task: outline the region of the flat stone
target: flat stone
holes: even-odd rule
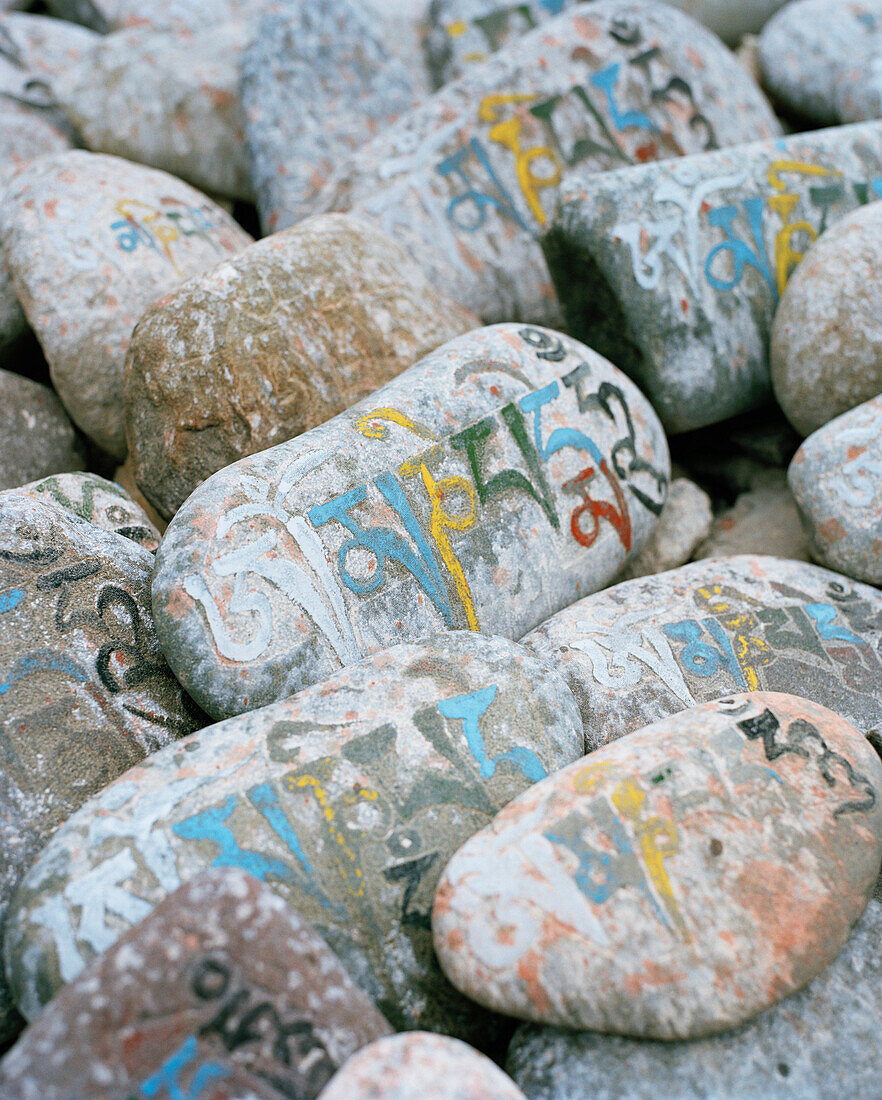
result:
[[[314,1099],[342,1063],[363,1046],[390,1034],[391,1029],[370,1001],[352,981],[326,944],[273,892],[242,870],[227,867],[198,875],[176,890],[61,991],[0,1065],[0,1087],[5,1100],[68,1100],[75,1095],[93,1100],[117,1100],[122,1096],[209,1096],[223,1100],[241,1097]]]
[[[873,899],[835,960],[805,987],[736,1032],[691,1042],[652,1042],[524,1024],[512,1040],[506,1067],[531,1100],[628,1100],[707,1100],[711,1097],[737,1097],[742,1100],[828,1100],[832,1081],[844,1096],[871,1096],[878,1089],[879,1069],[877,1020],[882,1009],[882,968],[878,947],[882,930],[882,904]]]
[[[783,470],[770,468],[758,479],[754,487],[738,496],[733,507],[725,510],[716,517],[705,541],[694,550],[694,559],[723,558],[745,554],[761,554],[797,561],[811,561],[809,538],[803,529],[799,511]]]
[[[261,222],[267,233],[290,227],[316,211],[318,194],[339,161],[386,127],[418,100],[418,88],[404,64],[392,56],[387,45],[390,27],[369,10],[364,0],[325,0],[320,4],[291,5],[264,17],[255,38],[242,57],[242,100],[246,114],[247,144]]]
[[[459,1040],[418,1030],[378,1040],[355,1054],[322,1091],[320,1100],[410,1100],[425,1095],[429,1082],[433,1100],[527,1100],[524,1095],[504,1072],[486,1057]]]
[[[51,389],[13,372],[0,369],[0,406],[4,410],[0,422],[0,489],[10,489],[47,475],[81,468],[83,461],[73,427],[58,398]]]
[[[665,574],[628,581],[568,607],[522,639],[524,645],[562,673],[579,701],[589,749],[596,748],[658,719],[733,691],[762,690],[798,694],[837,711],[865,734],[882,724],[882,700],[878,689],[882,659],[882,593],[816,566],[767,557],[747,555],[693,563]]]
[[[788,137],[782,140],[599,174],[580,169],[568,176],[561,189],[561,206],[543,247],[571,333],[611,359],[642,386],[669,432],[680,432],[718,422],[759,405],[771,397],[768,345],[778,300],[808,244],[834,222],[882,194],[882,121]]]
[[[43,158],[20,169],[9,182],[0,213],[0,230],[17,295],[46,355],[59,396],[77,425],[114,457],[122,458],[126,450],[122,394],[124,358],[131,332],[141,313],[153,300],[189,276],[205,270],[253,241],[217,204],[184,183],[162,172],[106,155],[76,150]]]
[[[701,1037],[740,1025],[804,985],[834,959],[871,896],[882,856],[882,762],[866,738],[834,712],[794,695],[754,692],[717,700],[655,723],[570,765],[521,795],[458,851],[441,876],[431,919],[439,963],[455,986],[487,1007],[540,1023],[666,1040]]]
[[[134,331],[127,356],[125,387],[127,437],[137,482],[163,515],[170,517],[202,480],[236,460],[284,442],[328,420],[370,394],[444,342],[479,325],[479,320],[436,292],[401,247],[372,226],[343,214],[316,217],[254,244],[202,276],[195,277],[147,309]]]
[[[882,298],[882,204],[876,202],[856,210],[826,231],[811,249],[780,300],[772,328],[770,352],[774,393],[789,420],[799,432],[806,436],[837,416],[882,392],[882,336],[877,330]]]
[[[537,323],[556,323],[560,310],[536,238],[555,210],[562,173],[577,163],[592,173],[635,162],[670,157],[778,134],[781,128],[759,90],[731,53],[710,33],[683,14],[644,0],[599,0],[538,27],[440,91],[353,155],[324,189],[325,209],[348,210],[375,221],[418,259],[433,284],[487,321],[522,319]]]
[[[617,580],[625,580],[666,571],[680,566],[690,561],[695,550],[710,534],[713,521],[710,497],[693,482],[686,478],[675,478],[671,483],[666,502],[658,523],[644,547],[625,567]]]
[[[812,549],[822,563],[854,579],[882,587],[882,398],[882,394],[831,421],[806,439],[789,468],[788,480],[811,537]]]
[[[378,650],[437,630],[466,628],[517,637],[581,595],[606,586],[651,533],[664,502],[669,469],[666,441],[652,409],[626,377],[586,347],[550,330],[509,324],[477,330],[452,340],[352,408],[302,436],[220,470],[194,492],[172,519],[157,555],[152,601],[163,650],[187,690],[216,718],[279,700]]]
[[[281,703],[241,715],[158,752],[110,786],[57,831],[25,879],[7,923],[7,965],[21,1008],[31,1018],[58,988],[183,881],[207,867],[239,866],[265,881],[326,939],[346,968],[397,1029],[421,1027],[450,1032],[484,1047],[497,1037],[504,1024],[460,996],[443,980],[432,953],[428,912],[441,869],[459,846],[532,782],[578,758],[585,749],[575,701],[559,677],[508,640],[460,631],[389,649]]]

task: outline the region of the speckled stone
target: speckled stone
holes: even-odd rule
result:
[[[378,1040],[355,1054],[322,1091],[319,1100],[412,1100],[429,1095],[435,1100],[526,1100],[523,1094],[505,1073],[484,1056],[458,1040],[426,1032],[410,1032]]]
[[[759,554],[806,562],[811,560],[809,540],[803,528],[799,512],[784,471],[776,468],[770,468],[757,478],[754,487],[738,496],[733,506],[717,515],[705,541],[694,550],[694,559],[723,558],[744,554]]]
[[[578,170],[563,182],[560,210],[542,245],[567,319],[568,331],[614,361],[644,389],[669,432],[680,432],[712,424],[750,409],[771,397],[768,343],[778,300],[809,244],[831,224],[882,193],[882,121],[788,137],[776,142],[758,142],[739,148],[601,174]]]
[[[504,324],[474,331],[449,342],[351,409],[296,439],[229,466],[201,485],[173,517],[157,555],[153,605],[164,654],[190,693],[217,718],[282,699],[366,655],[439,629],[470,629],[517,637],[581,595],[604,587],[650,535],[664,502],[670,464],[664,435],[649,404],[618,370],[583,345],[547,329]]]
[[[195,277],[149,308],[135,329],[127,356],[125,384],[127,440],[138,484],[163,515],[170,517],[204,478],[239,459],[290,439],[328,420],[370,394],[444,342],[479,325],[479,320],[436,292],[404,250],[372,226],[345,215],[318,216],[254,244],[206,274]]]
[[[554,210],[563,171],[578,163],[595,172],[639,161],[670,157],[780,133],[778,123],[758,89],[731,53],[712,35],[683,14],[644,0],[599,0],[547,22],[441,90],[355,154],[324,189],[325,209],[349,210],[375,220],[415,256],[436,286],[489,322],[521,319],[541,324],[559,321],[559,307],[536,239]]]
[[[699,562],[660,575],[625,582],[566,608],[521,640],[528,648],[563,674],[580,704],[588,748],[595,748],[666,716],[733,691],[760,690],[799,694],[838,712],[865,734],[882,724],[882,697],[878,691],[882,666],[882,593],[816,566],[767,557],[747,555]]]
[[[537,1022],[648,1038],[675,1039],[702,1037],[743,1023],[807,983],[835,957],[871,896],[882,856],[882,763],[870,743],[844,719],[826,708],[791,695],[757,692],[716,700],[656,723],[563,769],[518,797],[456,853],[442,875],[432,912],[433,937],[440,964],[454,985],[487,1007]]]
[[[80,468],[83,462],[73,428],[62,405],[51,389],[13,372],[0,370],[0,490],[18,487],[36,478]]]
[[[680,566],[690,561],[695,550],[709,535],[713,521],[710,497],[688,478],[675,478],[671,483],[663,510],[658,523],[643,549],[625,566],[617,580],[625,580],[666,571]]]
[[[714,0],[666,0],[702,23],[731,46],[735,46],[747,34],[758,34],[767,22],[789,0]]]
[[[219,1098],[248,1097],[314,1099],[341,1064],[360,1048],[390,1033],[388,1024],[350,978],[324,942],[273,892],[239,869],[228,868],[202,873],[179,888],[104,954],[93,960],[39,1017],[0,1066],[0,1087],[5,1100],[71,1100],[73,1096],[99,1100],[118,1100],[122,1095]]]
[[[691,1042],[650,1042],[525,1024],[514,1036],[505,1066],[531,1100],[681,1100],[707,1100],[725,1097],[752,1100],[829,1100],[832,1084],[842,1096],[871,1097],[879,1090],[878,1020],[882,1009],[882,964],[878,948],[882,931],[882,904],[873,899],[835,960],[811,983],[736,1032]]]
[[[231,719],[157,753],[114,783],[59,829],[25,879],[7,925],[7,964],[22,1010],[31,1017],[61,984],[72,979],[92,954],[105,948],[180,883],[207,866],[239,866],[264,880],[327,940],[350,974],[397,1028],[423,1027],[450,1032],[483,1046],[500,1030],[492,1017],[452,991],[438,970],[431,948],[428,911],[442,867],[459,846],[526,786],[581,756],[584,747],[576,702],[560,678],[510,641],[461,631],[387,650],[284,702]]]
[[[110,454],[121,459],[126,452],[122,394],[124,358],[131,332],[141,313],[154,299],[189,276],[209,268],[253,241],[225,212],[201,194],[168,174],[105,155],[76,150],[41,159],[20,169],[8,183],[5,200],[0,209],[0,231],[18,297],[44,349],[59,396],[75,422]]]

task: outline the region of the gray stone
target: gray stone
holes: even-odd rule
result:
[[[0,42],[2,49],[0,56],[0,91],[27,101],[40,89],[44,95],[43,102],[52,103],[51,92],[55,79],[73,65],[77,64],[98,36],[84,27],[65,21],[40,15],[14,13],[0,16]]]
[[[882,697],[879,692],[882,652],[882,593],[814,565],[747,555],[694,563],[658,576],[630,580],[570,606],[523,638],[522,643],[563,674],[580,704],[589,749],[596,748],[658,719],[733,691],[758,690],[798,694],[840,713],[865,734],[882,724]]]
[[[696,548],[709,536],[713,520],[710,497],[693,482],[685,478],[675,478],[671,483],[665,505],[656,527],[644,547],[626,566],[617,579],[619,581],[663,572],[680,566],[690,561]]]
[[[374,220],[415,256],[436,286],[487,321],[522,319],[537,323],[556,322],[560,311],[536,237],[554,211],[562,172],[578,163],[595,172],[638,161],[670,157],[778,134],[780,127],[761,93],[731,53],[712,35],[682,13],[642,0],[596,0],[550,20],[447,86],[352,156],[325,188],[323,209],[349,210]]]
[[[563,183],[559,213],[542,245],[571,331],[639,381],[669,432],[680,432],[716,422],[752,408],[771,396],[768,345],[777,302],[808,244],[830,224],[882,193],[882,121],[813,133],[604,174],[576,171]]]
[[[580,596],[604,587],[649,537],[665,499],[669,467],[665,438],[650,405],[619,371],[583,345],[548,330],[509,324],[479,329],[449,342],[352,408],[302,436],[220,470],[194,492],[171,521],[157,555],[153,605],[163,651],[187,689],[214,717],[223,717],[285,697],[374,651],[442,629],[467,628],[516,637]]]
[[[758,554],[798,561],[811,561],[808,537],[803,529],[799,511],[783,470],[771,468],[755,479],[754,487],[738,496],[733,506],[716,516],[705,540],[694,550],[694,559],[724,558],[744,554]]]
[[[795,1100],[829,1100],[832,1087],[843,1096],[870,1097],[879,1091],[878,1019],[882,1010],[882,963],[878,947],[882,933],[882,904],[873,899],[835,960],[811,983],[736,1032],[689,1042],[651,1042],[525,1024],[513,1038],[506,1066],[530,1100],[670,1100]]]
[[[7,924],[7,966],[22,1009],[32,1017],[53,992],[179,884],[207,866],[239,866],[264,880],[327,940],[351,975],[397,1028],[423,1027],[451,1032],[484,1046],[500,1028],[493,1018],[455,993],[440,975],[431,950],[429,907],[442,867],[457,848],[530,783],[578,758],[584,749],[577,706],[560,678],[512,642],[462,631],[387,650],[283,702],[230,719],[159,752],[105,790],[59,829],[26,877]]]
[[[81,468],[83,461],[73,428],[59,400],[51,389],[13,372],[0,369],[0,458],[0,490],[14,488],[40,477]]]
[[[789,0],[705,0],[666,0],[672,5],[679,8],[706,26],[731,46],[737,45],[746,34],[758,34],[767,22]]]

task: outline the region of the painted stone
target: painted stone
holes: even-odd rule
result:
[[[116,1100],[123,1096],[237,1100],[243,1098],[314,1100],[345,1060],[362,1047],[390,1033],[388,1024],[348,975],[324,942],[273,892],[242,870],[227,867],[202,873],[175,891],[60,992],[0,1066],[0,1089],[5,1100],[72,1100]]]
[[[320,1094],[320,1100],[410,1100],[427,1095],[427,1085],[433,1100],[527,1100],[524,1095],[504,1072],[486,1057],[459,1040],[426,1032],[415,1031],[377,1040],[351,1057]]]
[[[253,241],[226,213],[200,193],[167,174],[106,155],[74,150],[56,156],[44,157],[18,170],[9,182],[0,212],[0,230],[15,289],[30,323],[43,346],[59,396],[76,424],[112,456],[122,458],[126,450],[122,394],[124,358],[131,332],[141,313],[154,299],[189,276],[207,269]]]
[[[256,243],[204,275],[193,278],[149,308],[134,330],[126,361],[125,391],[127,438],[137,483],[164,516],[171,516],[201,481],[234,461],[290,439],[334,417],[373,392],[444,342],[479,325],[479,320],[437,293],[404,250],[374,227],[345,215],[321,215]]]
[[[882,337],[877,330],[882,303],[882,203],[875,202],[854,211],[826,231],[812,247],[781,298],[773,323],[770,352],[772,382],[777,400],[794,427],[805,436],[882,391]]]
[[[683,14],[644,0],[599,0],[542,25],[463,75],[353,155],[324,190],[325,209],[348,210],[375,221],[418,259],[433,284],[488,322],[521,319],[537,323],[556,323],[560,310],[536,238],[555,209],[562,172],[578,163],[591,173],[634,162],[670,157],[778,134],[779,126],[758,88],[719,40]]]
[[[428,1027],[488,1045],[503,1024],[456,993],[439,972],[431,948],[429,908],[442,867],[459,846],[525,787],[583,754],[582,730],[575,702],[559,677],[510,641],[460,631],[389,649],[283,702],[233,718],[156,753],[106,789],[56,832],[25,879],[7,923],[7,967],[22,1010],[32,1018],[60,985],[73,979],[89,958],[109,945],[180,883],[208,866],[239,866],[265,881],[325,938],[349,972],[396,1028]]]
[[[148,551],[155,552],[159,544],[160,534],[144,511],[120,485],[91,473],[60,473],[22,486],[21,491],[46,503],[72,513],[106,531],[130,539]]]
[[[614,361],[644,389],[669,432],[681,432],[722,420],[752,408],[771,396],[768,345],[778,299],[807,247],[827,226],[882,193],[882,121],[795,136],[674,161],[601,174],[578,170],[563,183],[560,209],[542,245],[571,333]]]
[[[704,542],[694,550],[694,559],[723,558],[744,554],[759,554],[806,562],[811,560],[809,542],[804,531],[797,506],[783,470],[773,468],[765,471],[763,476],[758,478],[753,488],[739,495],[732,507],[721,512],[713,521],[712,528]]]
[[[568,766],[513,800],[491,824],[464,844],[442,873],[432,912],[433,938],[440,965],[456,987],[489,1008],[537,1022],[646,1038],[677,1039],[701,1037],[742,1024],[808,982],[835,957],[872,894],[882,856],[882,763],[867,739],[833,711],[792,695],[754,691],[710,702],[655,723]]]
[[[340,160],[390,124],[417,101],[417,88],[403,64],[389,54],[382,32],[390,30],[360,0],[326,0],[321,4],[288,5],[284,10],[266,15],[252,43],[242,57],[242,97],[250,164],[262,225],[268,233],[291,226],[316,211],[318,194]]]
[[[882,587],[882,399],[881,395],[832,420],[806,439],[789,468],[788,480],[811,537],[813,551],[822,563],[854,579]]]
[[[733,691],[756,690],[794,693],[835,710],[866,734],[882,723],[882,697],[878,691],[882,662],[882,593],[816,566],[767,557],[746,555],[693,563],[665,574],[625,582],[565,609],[521,640],[525,646],[562,673],[580,704],[589,750],[632,732],[646,724]]]
[[[505,1067],[531,1100],[654,1100],[706,1100],[710,1097],[737,1097],[741,1100],[828,1100],[832,1083],[845,1096],[871,1096],[879,1089],[878,1020],[882,1007],[882,967],[878,947],[882,931],[882,903],[873,899],[835,960],[809,984],[736,1032],[692,1042],[652,1042],[524,1024],[513,1039]]]
[[[709,535],[713,522],[710,497],[688,478],[675,478],[671,483],[665,504],[657,525],[643,549],[625,566],[617,580],[625,580],[666,571],[680,566],[691,560],[694,551]]]
[[[664,502],[670,464],[664,435],[650,406],[625,376],[586,347],[548,329],[504,324],[474,331],[449,342],[349,410],[296,439],[229,466],[203,483],[174,516],[158,551],[152,601],[163,652],[190,693],[217,718],[279,700],[380,649],[440,629],[470,628],[515,638],[582,595],[606,586],[651,533]]]
[[[36,478],[81,468],[83,461],[73,428],[62,405],[51,389],[13,372],[0,369],[0,406],[4,410],[0,422],[0,490],[15,488]]]
[[[49,11],[60,18],[83,24],[102,34],[125,28],[146,28],[183,34],[194,33],[205,27],[258,13],[271,6],[268,0],[46,0]]]

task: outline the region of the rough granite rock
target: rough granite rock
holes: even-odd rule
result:
[[[52,506],[59,507],[105,530],[132,540],[148,551],[156,552],[161,535],[144,511],[122,486],[92,473],[77,472],[56,474],[22,486],[21,491]]]
[[[212,267],[225,256],[241,250],[253,240],[227,214],[201,194],[168,174],[106,155],[76,150],[40,159],[18,170],[7,184],[5,200],[0,209],[0,232],[17,295],[46,355],[58,394],[74,421],[103,448],[118,459],[126,454],[122,393],[124,358],[131,332],[141,313],[153,300],[189,276]]]
[[[348,409],[446,341],[481,324],[477,319],[433,290],[418,267],[398,245],[374,227],[345,215],[318,216],[252,245],[204,275],[193,278],[149,308],[134,330],[126,361],[125,388],[127,439],[138,485],[162,514],[169,518],[204,478],[237,460],[290,439]]]
[[[734,505],[717,516],[705,540],[695,550],[693,560],[728,557],[744,554],[759,554],[797,561],[811,561],[809,540],[804,530],[799,511],[783,470],[770,468],[757,478],[753,488],[739,495]]]
[[[4,409],[0,422],[0,490],[14,488],[46,475],[82,468],[83,460],[73,427],[62,405],[51,389],[13,372],[0,369],[0,408]]]
[[[533,1021],[644,1038],[679,1039],[703,1037],[742,1024],[810,981],[834,958],[870,899],[882,856],[882,762],[867,739],[836,713],[793,695],[753,692],[717,700],[662,720],[565,768],[520,795],[458,851],[442,873],[432,912],[433,939],[441,966],[455,986],[489,1008]]]
[[[616,581],[620,581],[663,572],[680,566],[690,561],[696,548],[709,536],[713,521],[711,502],[707,494],[688,478],[675,478],[671,483],[663,510],[656,527],[644,547],[625,567]]]

